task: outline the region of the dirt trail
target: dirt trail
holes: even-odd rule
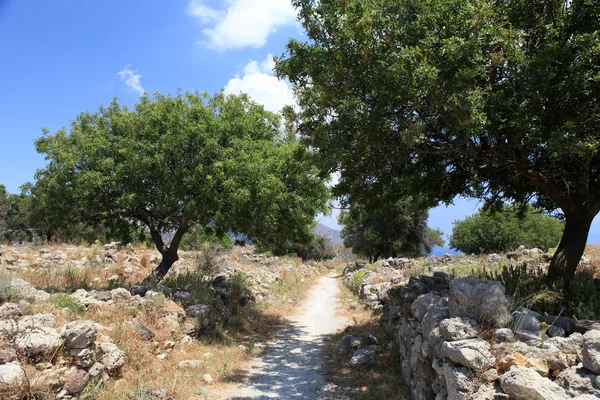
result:
[[[334,396],[336,388],[327,382],[320,369],[325,361],[322,354],[323,337],[344,327],[347,321],[335,315],[338,298],[338,288],[335,276],[331,275],[320,278],[318,282],[311,290],[303,306],[303,311],[296,316],[289,318],[289,323],[279,334],[276,341],[270,344],[268,350],[261,356],[250,371],[249,382],[235,390],[230,389],[227,394],[222,393],[216,398],[238,400],[275,399],[292,399],[315,400]]]

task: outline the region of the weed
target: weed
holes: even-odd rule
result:
[[[67,308],[69,312],[75,315],[82,317],[84,316],[86,310],[84,306],[70,296],[65,293],[59,293],[54,295],[50,298],[50,302],[55,305],[63,309]]]
[[[208,305],[212,304],[214,300],[211,277],[204,271],[200,269],[191,271],[187,270],[182,272],[168,277],[162,282],[167,287],[183,289],[189,292],[195,302]]]
[[[63,284],[63,289],[68,292],[73,292],[79,289],[83,289],[88,290],[90,285],[89,272],[88,268],[76,268],[69,264],[60,272]]]
[[[15,300],[17,296],[17,292],[12,284],[12,275],[10,271],[0,270],[0,302]]]

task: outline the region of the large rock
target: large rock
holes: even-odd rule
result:
[[[350,361],[349,360],[349,365],[353,368],[366,367],[375,364],[375,354],[372,350],[366,349],[360,349],[355,351]]]
[[[577,355],[583,346],[583,335],[580,333],[574,333],[566,337],[554,337],[550,338],[545,341],[546,344],[555,346],[563,352],[568,354]]]
[[[448,341],[453,341],[474,338],[479,334],[480,327],[477,321],[472,318],[457,317],[443,320],[440,324],[439,327],[441,335]]]
[[[65,347],[73,349],[83,349],[88,347],[96,340],[98,329],[95,322],[88,320],[79,320],[77,321],[73,321],[66,325],[62,334],[65,339]]]
[[[482,339],[467,339],[451,342],[445,342],[443,345],[443,353],[451,360],[463,366],[479,371],[487,370],[495,365],[495,357],[491,354],[490,349],[491,348],[488,342]]]
[[[187,307],[185,310],[186,315],[191,318],[199,319],[203,318],[205,314],[209,311],[209,306],[202,304],[198,304]]]
[[[471,394],[475,388],[475,384],[473,374],[468,368],[454,366],[448,363],[444,363],[442,371],[444,379],[446,383],[446,388],[449,400],[467,400],[471,399]]]
[[[338,343],[337,348],[338,346],[338,352],[341,353],[345,353],[353,349],[356,349],[360,347],[360,339],[355,337],[351,335],[345,335]]]
[[[46,327],[53,327],[57,324],[55,318],[53,314],[37,314],[33,315],[29,315],[25,316],[18,321],[18,330],[25,330],[33,328]]]
[[[571,367],[562,371],[558,376],[555,382],[564,388],[570,396],[586,395],[587,394],[596,396],[600,399],[600,387],[596,385],[596,381],[597,375],[584,368],[581,363],[579,365]]]
[[[500,383],[504,392],[511,396],[517,400],[564,400],[569,398],[564,389],[547,378],[540,376],[537,372],[532,369],[519,366],[512,366],[509,371],[499,377]]]
[[[447,300],[441,296],[435,295],[430,303],[424,316],[421,325],[421,330],[423,337],[428,337],[431,331],[439,327],[439,324],[445,319],[449,317],[449,313],[448,309]]]
[[[30,356],[53,353],[62,343],[61,337],[55,329],[48,327],[41,327],[37,328],[33,328],[18,332],[15,341],[16,347]]]
[[[583,362],[583,366],[596,374],[600,374],[600,330],[592,330],[587,332],[583,336],[583,346],[582,350]]]
[[[422,321],[424,317],[427,312],[430,305],[436,298],[440,297],[432,292],[431,292],[418,296],[416,299],[411,305],[411,312],[417,320]]]
[[[90,375],[84,370],[76,367],[72,367],[64,374],[63,378],[64,382],[63,389],[67,394],[71,395],[76,394],[82,391],[90,380]]]
[[[126,361],[126,357],[125,353],[118,348],[115,344],[108,342],[104,342],[99,345],[101,349],[104,354],[100,361],[107,371],[116,371],[124,365]]]
[[[540,335],[541,324],[539,320],[535,317],[540,314],[520,306],[513,314],[513,322],[512,326],[514,331],[519,332],[524,332],[532,334],[537,337],[541,336]]]
[[[473,277],[467,277],[454,280],[450,282],[450,292],[448,302],[450,317],[470,317],[475,318],[479,321],[495,326],[501,327],[509,325],[511,321],[511,316],[508,308],[509,304],[509,300],[505,295],[505,289],[499,282],[488,280],[480,280]]]
[[[2,392],[11,391],[20,388],[24,382],[25,375],[24,371],[21,366],[17,361],[12,362],[0,365],[0,395]]]
[[[8,302],[3,304],[0,307],[0,320],[3,319],[15,319],[22,315],[22,312],[18,304]]]

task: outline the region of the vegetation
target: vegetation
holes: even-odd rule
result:
[[[233,239],[226,233],[222,232],[218,232],[216,228],[212,226],[204,227],[200,226],[196,226],[191,228],[181,241],[180,248],[183,250],[201,250],[209,245],[217,245],[225,249],[231,249],[233,246]]]
[[[305,42],[290,39],[286,53],[276,62],[277,75],[291,81],[301,110],[297,115],[290,107],[285,113],[311,148],[326,175],[338,170],[341,178],[333,193],[358,198],[369,196],[373,184],[400,198],[417,192],[433,206],[440,201],[450,202],[457,194],[484,199],[488,207],[498,207],[506,201],[532,203],[544,210],[561,210],[567,225],[549,269],[549,279],[571,281],[583,252],[591,222],[600,209],[600,116],[597,105],[600,86],[598,41],[600,8],[588,0],[532,2],[483,0],[475,2],[452,0],[379,0],[332,2],[296,0],[295,4],[308,38]]]
[[[344,246],[352,248],[354,253],[369,257],[372,263],[381,257],[385,258],[400,256],[417,257],[430,253],[434,245],[442,246],[444,242],[440,231],[427,227],[428,212],[410,197],[390,203],[380,202],[370,202],[366,205],[351,203],[348,211],[344,211],[340,214],[339,223],[344,226],[340,233],[344,240]]]
[[[545,251],[558,245],[565,225],[555,218],[542,213],[530,206],[522,210],[506,206],[499,212],[481,211],[460,221],[454,221],[453,231],[450,240],[450,246],[465,253],[500,252],[515,249],[522,244],[527,248],[540,248]]]
[[[304,242],[310,238],[308,228],[317,213],[326,211],[327,190],[294,135],[281,133],[279,117],[249,100],[247,96],[203,95],[195,93],[178,94],[174,97],[157,94],[153,98],[143,96],[133,110],[120,106],[117,100],[93,113],[87,112],[79,114],[69,130],[62,129],[53,134],[47,131],[36,143],[37,150],[46,156],[48,165],[37,174],[39,195],[45,198],[44,207],[49,218],[64,217],[72,222],[103,223],[112,231],[147,229],[163,260],[147,278],[146,282],[161,280],[178,258],[177,252],[183,237],[191,228],[213,226],[220,232],[243,233],[253,241],[280,245],[289,240]],[[168,245],[163,239],[163,234],[174,234]]]

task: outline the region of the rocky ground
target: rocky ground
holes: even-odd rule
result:
[[[303,288],[320,271],[315,264],[307,265],[294,258],[281,259],[254,253],[251,247],[239,248],[214,260],[211,273],[190,274],[202,260],[202,254],[192,252],[184,253],[169,275],[171,282],[184,286],[162,285],[152,288],[135,285],[157,265],[159,259],[156,251],[124,247],[114,243],[102,246],[54,248],[0,247],[0,394],[3,399],[33,398],[38,399],[72,398],[199,399],[209,396],[211,387],[228,378],[265,347],[258,339],[268,336],[271,321],[257,318],[256,309],[283,311],[295,307]],[[192,278],[205,293],[196,293],[195,286],[186,286]]]

